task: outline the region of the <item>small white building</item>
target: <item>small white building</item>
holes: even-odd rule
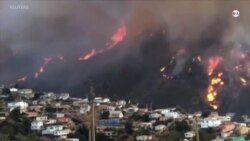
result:
[[[28,107],[28,103],[27,103],[23,101],[18,101],[20,102],[12,102],[8,103],[8,107],[10,110],[11,111],[16,108],[19,108],[20,109],[20,113],[26,112]]]
[[[173,111],[171,111],[164,113],[165,117],[170,118],[171,118],[175,119],[179,117],[181,115],[177,112]]]
[[[116,106],[118,106],[120,108],[124,107],[126,105],[126,101],[124,100],[119,100],[116,102]]]
[[[150,135],[138,135],[140,136],[136,136],[136,141],[147,141],[152,140],[152,136]]]
[[[195,132],[194,131],[191,131],[187,132],[184,134],[185,138],[191,138],[195,137]]]
[[[149,116],[150,119],[159,119],[161,116],[161,114],[157,113],[151,113]]]
[[[121,112],[123,111],[109,111],[109,118],[119,118],[119,119],[124,117],[123,113]]]
[[[16,88],[11,88],[9,89],[11,93],[17,93],[18,91],[18,89]]]
[[[43,123],[47,125],[54,124],[58,121],[55,119],[49,119]]]
[[[80,114],[84,114],[88,112],[90,112],[91,108],[91,106],[87,104],[86,104],[80,107]]]
[[[65,136],[69,134],[70,132],[71,134],[71,130],[69,129],[64,129],[62,130],[57,130],[53,132],[53,135],[56,136]]]
[[[131,113],[137,112],[139,109],[137,106],[133,106],[128,108],[124,111]]]
[[[162,132],[166,130],[167,128],[167,126],[162,124],[160,125],[155,126],[155,130],[158,132]]]
[[[52,134],[53,135],[55,131],[63,130],[64,125],[63,127],[63,125],[51,125],[47,126],[45,130],[42,131],[43,136],[45,134]]]
[[[46,116],[37,116],[35,120],[38,121],[47,121],[48,117]]]
[[[59,95],[58,94],[58,99],[62,100],[66,100],[70,98],[70,94],[68,93],[63,93]]]
[[[200,122],[201,129],[202,128],[206,128],[215,127],[219,127],[222,123],[220,119],[219,118],[215,118],[207,117],[209,118],[202,119]]]
[[[144,128],[148,129],[148,128],[152,129],[153,127],[153,123],[151,122],[140,122],[135,126],[139,128]]]
[[[32,121],[31,124],[31,130],[42,130],[43,126],[43,121]]]

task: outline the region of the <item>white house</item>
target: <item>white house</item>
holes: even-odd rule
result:
[[[56,136],[65,136],[69,134],[70,132],[71,134],[71,130],[69,129],[64,129],[62,130],[57,130],[53,132],[53,135]]]
[[[28,94],[32,94],[33,92],[33,90],[31,89],[21,89],[17,91],[19,92],[17,93],[25,95]]]
[[[110,99],[108,98],[104,98],[102,102],[103,103],[110,103]]]
[[[51,126],[47,126],[45,130],[42,131],[43,136],[45,134],[52,134],[53,135],[55,131],[63,130],[64,125],[63,127],[63,125],[49,125]]]
[[[49,119],[43,123],[47,125],[51,124],[54,124],[58,121],[55,119]]]
[[[137,124],[136,127],[143,128],[148,128],[152,129],[153,127],[153,123],[151,122],[141,122]]]
[[[91,108],[90,105],[86,104],[80,107],[80,113],[82,114],[86,114],[84,113],[90,112]]]
[[[18,101],[20,102],[12,102],[8,103],[8,107],[10,110],[11,111],[16,108],[19,108],[20,109],[20,113],[26,112],[28,107],[28,103],[27,103],[23,101]]]
[[[151,113],[149,116],[150,119],[159,119],[161,116],[161,114],[157,113]]]
[[[167,129],[167,126],[162,124],[160,125],[155,126],[155,130],[159,132],[161,132]]]
[[[195,132],[194,131],[191,131],[187,132],[184,134],[185,138],[193,138],[195,136]]]
[[[37,116],[35,120],[38,121],[47,121],[48,117],[46,116]]]
[[[58,99],[62,100],[66,100],[70,98],[70,94],[68,93],[63,93],[59,95],[58,94]]]
[[[124,111],[131,113],[137,112],[139,109],[137,106],[133,106],[128,108]]]
[[[165,117],[170,118],[176,119],[177,118],[180,116],[178,112],[173,111],[169,111],[169,112],[164,113]]]
[[[120,108],[124,107],[126,105],[126,101],[124,100],[119,100],[116,102],[116,106],[118,106]]]
[[[217,127],[219,127],[221,124],[222,123],[220,119],[216,118],[215,118],[207,117],[209,118],[202,119],[200,122],[201,129],[202,128]]]
[[[11,93],[17,93],[18,91],[18,89],[16,88],[11,88],[9,89]]]
[[[136,141],[147,141],[152,140],[152,136],[150,135],[139,135],[141,136],[136,136]]]
[[[32,121],[31,124],[31,130],[41,130],[43,127],[43,122],[41,121]]]
[[[219,117],[222,123],[223,122],[230,122],[231,121],[231,117],[229,116],[221,116]]]
[[[109,118],[123,118],[124,116],[122,112],[120,111],[109,111]]]

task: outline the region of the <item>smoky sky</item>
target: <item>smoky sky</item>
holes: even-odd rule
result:
[[[32,87],[39,90],[56,91],[68,91],[78,95],[83,95],[88,91],[91,85],[95,85],[97,93],[101,95],[110,95],[114,97],[135,97],[139,99],[143,94],[145,102],[163,103],[162,96],[169,101],[171,106],[179,103],[196,104],[203,98],[202,94],[208,82],[199,83],[201,79],[206,80],[206,70],[207,62],[205,61],[198,65],[190,63],[190,59],[195,55],[199,55],[206,59],[215,55],[222,55],[224,58],[223,65],[219,66],[225,70],[230,71],[230,68],[238,59],[235,54],[239,53],[242,49],[238,44],[243,44],[248,50],[249,42],[249,1],[194,1],[196,0],[164,1],[159,0],[151,1],[140,0],[116,1],[111,0],[103,1],[72,0],[70,1],[63,0],[59,1],[55,0],[50,1],[8,0],[0,2],[0,83],[7,84],[14,82],[18,77],[24,75],[32,76],[35,71],[37,71],[43,62],[44,57],[63,55],[65,59],[61,62],[54,61],[46,69],[45,73],[38,79],[32,79],[20,85],[24,87]],[[99,55],[85,62],[79,62],[78,58],[92,49],[103,49],[113,34],[121,24],[125,24],[127,31],[127,35],[115,48]],[[159,68],[166,64],[174,54],[176,57],[176,62],[168,73],[178,77],[178,81],[168,82],[162,82],[159,72]],[[194,66],[194,73],[189,76],[184,74],[183,70],[188,69],[188,65]],[[181,97],[187,90],[189,94],[183,96],[191,100],[187,102],[180,100],[170,101],[176,97]],[[232,11],[236,9],[242,14],[237,18],[232,17]],[[26,5],[29,9],[14,9],[9,6]],[[152,93],[156,93],[157,97],[153,98]],[[197,84],[195,86],[189,83]]]

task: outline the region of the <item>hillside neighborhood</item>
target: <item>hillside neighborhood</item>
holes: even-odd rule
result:
[[[48,141],[54,140],[67,141],[91,141],[90,137],[94,132],[95,140],[100,141],[189,141],[245,141],[250,140],[250,119],[247,115],[237,116],[233,113],[228,113],[224,115],[220,115],[216,112],[212,111],[199,111],[192,113],[187,113],[182,109],[177,107],[156,109],[151,106],[133,103],[129,100],[117,99],[113,100],[106,97],[95,97],[91,100],[84,98],[71,97],[69,93],[62,93],[58,94],[51,92],[36,92],[30,89],[7,88],[1,85],[0,90],[0,141],[18,140],[29,141],[43,140]],[[94,106],[94,111],[91,110]]]

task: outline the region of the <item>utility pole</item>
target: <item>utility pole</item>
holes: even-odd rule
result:
[[[197,117],[195,117],[195,127],[196,137],[196,141],[200,141],[199,136],[199,126],[197,121]]]
[[[94,101],[94,99],[91,103],[92,115],[91,121],[92,119],[91,124],[91,134],[92,138],[91,136],[92,141],[95,141],[95,111],[94,107],[95,109]]]

